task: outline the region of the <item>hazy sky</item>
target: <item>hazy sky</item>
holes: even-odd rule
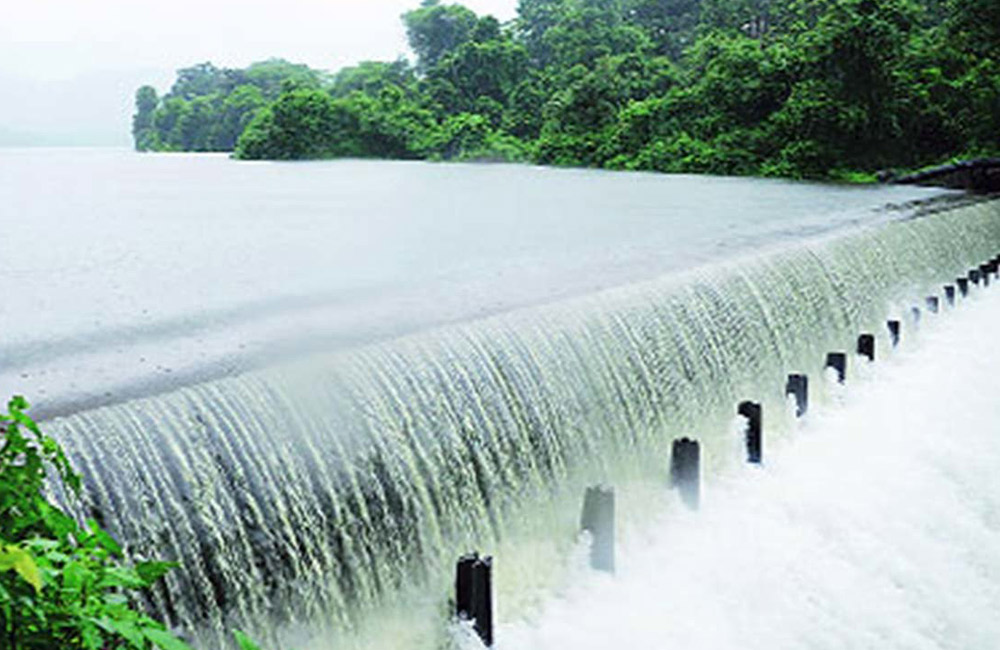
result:
[[[176,69],[206,60],[221,66],[241,66],[274,56],[331,70],[366,59],[393,59],[408,52],[399,14],[420,4],[415,0],[7,0],[0,17],[0,144],[93,144],[128,145],[132,97],[137,86],[147,82],[163,90],[169,87]],[[503,21],[514,16],[517,0],[463,0],[463,4],[480,13],[491,13]]]

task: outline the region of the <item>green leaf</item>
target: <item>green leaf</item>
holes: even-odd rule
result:
[[[76,561],[72,561],[63,569],[63,588],[73,593],[79,592],[86,578],[88,572],[86,568]]]
[[[20,395],[14,395],[8,402],[8,411],[12,413],[16,411],[22,411],[27,410],[30,406],[24,397]]]
[[[107,532],[100,528],[95,520],[90,519],[86,522],[88,527],[91,531],[96,541],[100,546],[114,555],[120,557],[122,556],[122,550],[120,546]]]
[[[114,567],[106,570],[100,583],[101,588],[114,587],[120,587],[132,589],[140,589],[146,587],[147,583],[139,577],[139,576],[134,570],[122,567]]]
[[[143,629],[143,635],[156,646],[165,650],[193,650],[191,647],[165,630],[150,627]]]
[[[26,400],[21,396],[14,396],[8,404],[8,408],[9,414],[13,421],[21,425],[38,436],[42,436],[40,430],[36,423],[27,415],[23,412],[30,407]]]
[[[89,622],[85,622],[81,628],[83,642],[85,650],[101,650],[104,646],[104,639],[97,626]]]
[[[5,546],[0,551],[0,571],[14,570],[20,577],[34,587],[36,593],[40,593],[42,588],[42,581],[40,572],[34,558],[26,551],[14,546]]]
[[[107,618],[93,620],[93,621],[106,631],[125,639],[132,648],[144,648],[145,645],[143,632],[134,622],[126,620],[115,620]]]
[[[233,630],[233,634],[236,640],[240,650],[260,650],[259,646],[240,630]]]
[[[25,543],[31,550],[47,554],[60,546],[60,543],[56,540],[36,538],[36,539],[29,540]]]
[[[171,570],[180,566],[175,562],[151,561],[141,562],[136,564],[135,569],[141,579],[147,583],[147,585],[154,583]]]
[[[128,597],[121,593],[112,592],[104,594],[104,602],[111,606],[115,606],[128,605]]]

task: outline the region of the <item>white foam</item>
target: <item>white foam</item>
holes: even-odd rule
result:
[[[497,631],[498,647],[521,650],[608,649],[831,649],[868,648],[992,650],[1000,646],[1000,388],[996,378],[1000,355],[996,332],[1000,317],[1000,293],[986,293],[923,324],[917,344],[866,369],[829,408],[815,410],[788,440],[767,445],[764,468],[746,467],[709,481],[704,487],[701,512],[666,511],[649,532],[626,531],[618,553],[618,574],[613,578],[587,572],[565,593],[551,601],[535,620],[506,623]]]

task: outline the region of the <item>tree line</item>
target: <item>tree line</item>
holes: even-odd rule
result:
[[[994,154],[1000,147],[1000,0],[535,0],[520,0],[516,19],[504,24],[462,6],[427,0],[401,17],[416,61],[366,62],[331,74],[275,59],[240,70],[220,69],[206,63],[179,71],[175,85],[161,98],[148,86],[138,90],[133,130],[137,150],[232,151],[237,158],[281,160],[344,157],[449,160],[528,161],[543,164],[676,172],[856,179],[886,167],[913,168],[961,155]]]

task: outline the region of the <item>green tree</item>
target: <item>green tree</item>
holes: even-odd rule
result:
[[[411,88],[416,83],[416,76],[405,59],[398,59],[392,62],[365,61],[354,66],[343,68],[334,75],[332,79],[330,92],[335,97],[343,97],[359,91],[369,95],[376,95],[388,86],[397,86],[403,88]]]
[[[484,42],[467,42],[442,58],[428,74],[429,80],[445,82],[455,91],[443,100],[446,111],[453,113],[472,110],[481,97],[488,98],[501,105],[505,105],[513,91],[524,77],[528,66],[528,56],[525,47],[507,40],[492,40]]]
[[[673,64],[667,58],[650,58],[634,53],[626,55],[611,56],[600,59],[592,71],[580,65],[571,70],[565,88],[553,94],[543,109],[544,123],[538,145],[538,155],[541,162],[602,166],[607,157],[615,155],[609,147],[615,123],[621,111],[634,102],[665,93],[676,83],[677,78]]]
[[[339,107],[327,93],[315,90],[303,89],[283,94],[273,103],[255,116],[237,142],[236,157],[244,159],[274,159],[281,160],[318,158],[337,153],[348,155],[356,154],[342,141],[338,149],[332,141],[339,131],[358,127],[351,122],[356,118]]]
[[[265,61],[252,63],[245,71],[239,71],[232,73],[232,77],[238,77],[245,80],[232,88],[234,89],[244,84],[251,84],[257,87],[265,99],[272,100],[278,97],[288,83],[297,88],[317,89],[323,86],[324,79],[322,74],[303,64],[295,64],[279,58],[273,58]]]
[[[679,60],[684,50],[694,43],[700,18],[700,0],[630,0],[626,6],[626,17],[629,22],[642,29],[653,44],[653,50],[656,54]]]
[[[593,66],[599,58],[633,52],[648,53],[652,52],[652,43],[642,29],[625,21],[621,0],[574,0],[562,4],[555,23],[545,31],[541,38],[541,49],[549,66],[553,66],[561,70],[570,70],[577,65]]]
[[[211,132],[211,149],[217,151],[229,151],[233,150],[239,137],[256,114],[267,104],[262,91],[255,85],[245,84],[236,88],[223,101],[217,115],[213,120],[214,127]]]
[[[156,133],[153,122],[154,113],[159,103],[159,99],[156,90],[152,87],[147,85],[138,89],[135,96],[136,112],[133,117],[132,134],[136,151],[147,151],[156,148]]]
[[[166,150],[227,149],[239,135],[238,156],[284,158],[338,156],[522,159],[545,163],[635,169],[841,178],[845,169],[872,171],[887,166],[915,166],[956,155],[1000,153],[1000,72],[995,54],[1000,38],[1000,0],[973,3],[960,0],[519,0],[517,18],[507,25],[458,5],[428,0],[402,17],[418,62],[366,62],[329,76],[276,59],[242,70],[219,69],[206,63],[181,70],[174,88],[154,105],[147,91],[133,127],[137,146]],[[245,85],[257,87],[267,107]]]
[[[459,4],[443,5],[437,0],[424,0],[420,8],[407,12],[402,16],[410,46],[418,57],[418,71],[428,71],[445,55],[471,39],[478,22],[477,14]]]
[[[186,68],[178,70],[177,78],[170,91],[171,96],[188,100],[226,90],[225,86],[229,77],[225,70],[218,68],[208,61]]]

